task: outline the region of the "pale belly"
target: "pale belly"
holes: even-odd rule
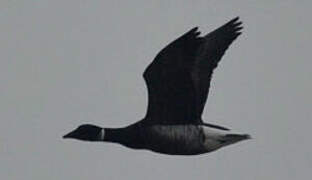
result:
[[[150,127],[146,129],[146,137],[144,137],[145,141],[148,145],[148,149],[157,152],[166,154],[177,155],[191,155],[200,154],[212,151],[217,149],[221,147],[219,142],[216,140],[214,136],[218,136],[211,131],[207,131],[206,127],[203,127],[195,125],[156,125]],[[212,138],[208,137],[207,135],[211,136]]]

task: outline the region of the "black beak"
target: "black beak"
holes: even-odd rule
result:
[[[74,138],[75,136],[75,131],[73,131],[63,136],[64,139],[69,138]]]

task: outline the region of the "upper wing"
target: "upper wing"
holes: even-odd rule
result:
[[[143,75],[147,85],[148,91],[148,103],[147,114],[143,121],[155,124],[203,124],[221,129],[228,129],[220,126],[202,123],[201,116],[207,98],[212,74],[218,63],[228,47],[241,33],[241,22],[239,22],[237,17],[219,28],[203,37],[199,37],[200,32],[195,28],[186,33],[163,49],[156,57],[152,63],[148,66]]]
[[[147,113],[144,121],[155,124],[191,124],[196,123],[196,107],[196,97],[194,84],[191,75],[191,71],[194,64],[197,51],[202,41],[198,36],[197,28],[194,28],[186,33],[163,49],[156,57],[152,63],[148,66],[143,75],[147,85],[148,91],[148,104]]]
[[[198,51],[198,54],[195,61],[192,71],[192,77],[196,93],[196,106],[197,110],[196,115],[199,119],[200,118],[204,108],[207,98],[213,71],[217,66],[222,57],[229,46],[241,33],[242,25],[241,27],[242,22],[240,22],[238,16],[224,25],[203,37],[203,42],[201,46]]]

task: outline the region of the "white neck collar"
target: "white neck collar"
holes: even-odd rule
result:
[[[100,132],[100,140],[102,140],[103,142],[105,135],[105,131],[103,127]]]

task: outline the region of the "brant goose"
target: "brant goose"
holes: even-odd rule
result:
[[[195,155],[210,152],[220,148],[243,140],[250,139],[249,134],[238,134],[228,133],[229,129],[221,126],[203,122],[201,117],[207,98],[213,71],[217,66],[226,50],[233,41],[241,34],[242,23],[237,17],[205,36],[199,36],[200,34],[197,27],[192,29],[171,43],[158,54],[152,63],[148,66],[143,75],[147,85],[148,93],[148,106],[146,116],[141,120],[124,128],[104,128],[89,124],[82,125],[73,131],[62,137],[88,141],[101,141],[118,143],[130,148],[137,149],[145,149],[160,153],[174,155]]]

